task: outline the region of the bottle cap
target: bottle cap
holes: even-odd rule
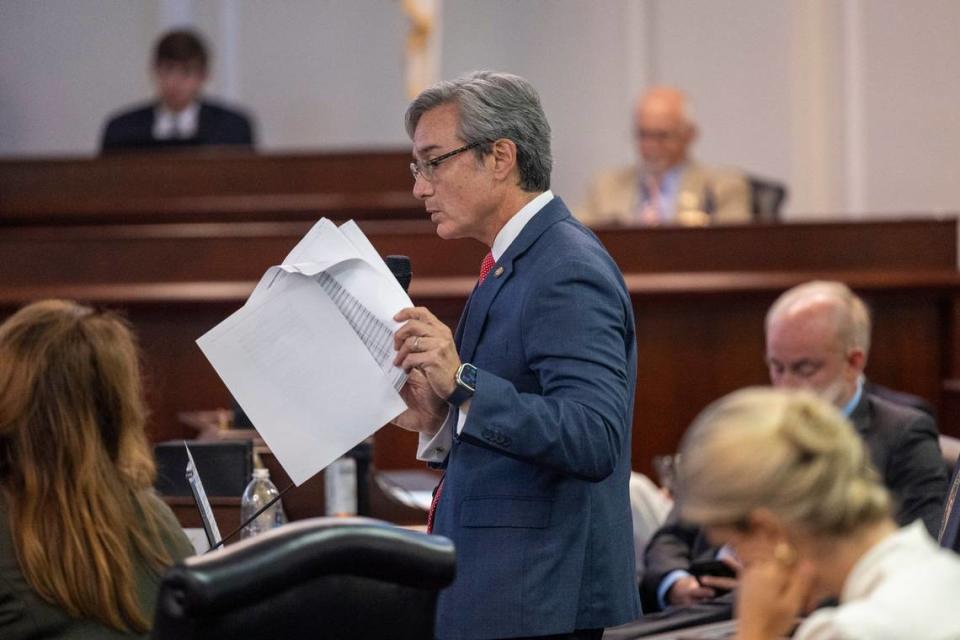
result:
[[[253,472],[253,478],[258,479],[269,479],[269,470],[266,468],[255,468]]]

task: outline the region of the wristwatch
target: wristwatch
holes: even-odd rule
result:
[[[455,380],[456,386],[452,394],[447,398],[447,402],[453,406],[458,407],[467,400],[473,397],[476,388],[477,374],[477,368],[473,365],[469,363],[462,363],[458,369],[455,376]]]

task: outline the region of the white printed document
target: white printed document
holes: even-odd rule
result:
[[[407,409],[398,392],[407,376],[394,365],[393,333],[401,326],[391,319],[400,310],[413,304],[363,233],[352,221],[338,227],[323,218],[302,238],[281,265],[269,268],[243,307],[198,339],[197,343],[294,483],[301,484]]]

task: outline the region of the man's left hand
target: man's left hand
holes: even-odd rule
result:
[[[393,319],[405,323],[394,335],[394,344],[397,354],[393,363],[408,372],[415,368],[423,373],[434,393],[440,398],[446,400],[456,388],[455,375],[461,363],[450,329],[440,321],[425,307],[404,308]]]
[[[449,407],[445,400],[436,396],[425,377],[419,369],[410,370],[407,381],[400,391],[401,396],[408,408],[391,422],[404,429],[421,433],[432,438],[440,429],[447,415]]]

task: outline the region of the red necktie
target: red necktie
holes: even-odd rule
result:
[[[428,514],[426,527],[427,533],[432,533],[435,515],[442,492],[445,476],[444,474],[434,492]],[[483,283],[486,278],[495,265],[495,261],[493,257],[492,252],[488,252],[481,263],[478,285]]]
[[[652,175],[648,175],[645,180],[645,184],[647,193],[647,197],[640,212],[640,223],[643,225],[652,226],[660,223],[662,203],[659,183]]]
[[[478,284],[482,284],[491,270],[492,270],[495,265],[495,261],[493,257],[492,252],[488,252],[482,261],[479,276]]]
[[[428,514],[426,528],[427,533],[432,533],[434,524],[434,520],[442,489],[445,476],[442,476],[434,492]]]

